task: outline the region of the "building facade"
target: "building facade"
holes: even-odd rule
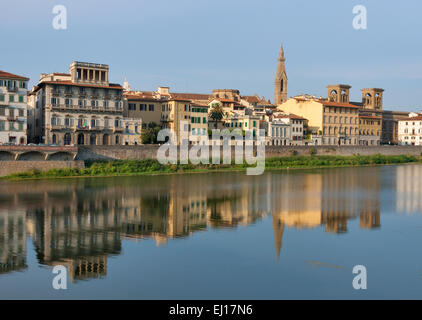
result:
[[[278,61],[277,69],[275,77],[275,90],[274,101],[275,105],[278,105],[284,103],[287,99],[287,75],[285,65],[285,60],[283,46],[281,45]]]
[[[398,120],[398,145],[413,145],[418,146],[422,145],[422,114],[410,113],[408,117]]]
[[[313,135],[320,136],[320,139],[312,139],[316,144],[318,140],[325,145],[357,145],[359,138],[359,125],[358,121],[359,107],[349,103],[348,91],[344,85],[337,85],[333,86],[329,86],[328,99],[317,98],[313,96],[304,95],[291,98],[278,107],[279,110],[288,113],[292,113],[308,120],[308,131]]]
[[[32,115],[29,123],[36,129],[31,132],[31,142],[58,145],[123,145],[123,89],[120,85],[109,83],[109,65],[79,62],[73,62],[70,67],[70,74],[60,73],[42,74],[38,85],[32,89],[28,105]]]
[[[28,78],[6,72],[0,70],[0,144],[18,144],[22,145],[27,144],[27,117],[28,113],[27,108],[27,98]]]

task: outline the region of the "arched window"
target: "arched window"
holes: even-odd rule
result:
[[[96,145],[96,134],[91,134],[90,137],[90,145]]]
[[[103,145],[109,145],[109,136],[108,134],[104,134],[103,139]]]
[[[77,144],[80,145],[84,145],[84,133],[83,135],[82,133],[78,135],[77,140]]]
[[[70,145],[71,143],[71,137],[70,133],[66,133],[64,136],[64,145]]]

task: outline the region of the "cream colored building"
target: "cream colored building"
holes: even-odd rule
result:
[[[359,141],[359,124],[358,120],[359,112],[359,107],[349,103],[348,86],[342,85],[336,85],[332,86],[328,86],[329,92],[329,99],[317,98],[313,96],[303,95],[288,99],[286,102],[278,106],[278,110],[288,113],[293,113],[308,120],[308,129],[311,134],[322,136],[322,144],[327,145],[357,145]]]
[[[123,136],[123,144],[126,145],[138,145],[142,144],[142,135],[141,137],[142,129],[142,121],[141,119],[133,118],[124,118],[123,121],[123,129],[124,127]]]
[[[414,145],[418,146],[422,145],[422,114],[414,113],[410,113],[409,116],[398,121],[398,141],[400,145]]]
[[[31,142],[62,145],[123,145],[123,89],[120,85],[109,83],[109,69],[108,65],[81,62],[73,62],[70,67],[70,74],[58,73],[42,74],[37,86],[33,88],[30,94],[29,107],[33,116],[28,120],[35,129],[31,134]]]
[[[27,143],[27,96],[28,78],[6,72],[0,70],[0,145],[6,143],[23,145]]]

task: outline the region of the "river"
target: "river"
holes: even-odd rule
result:
[[[0,299],[7,299],[231,299],[313,299],[422,298],[422,258],[420,246],[422,235],[422,164],[392,166],[281,171],[267,172],[260,176],[248,176],[243,173],[215,173],[153,176],[20,181],[0,181]],[[53,289],[54,266],[63,266],[67,274],[67,290]],[[367,290],[355,290],[353,268],[358,265],[366,267]]]

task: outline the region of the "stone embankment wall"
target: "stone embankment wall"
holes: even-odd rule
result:
[[[67,168],[84,168],[85,166],[84,161],[76,161],[0,161],[0,176],[6,176],[11,174],[29,171],[34,170],[47,171],[54,168],[58,169]]]
[[[265,146],[266,158],[275,157],[297,155],[309,155],[313,153],[316,155],[342,155],[347,156],[360,154],[361,155],[373,155],[377,154],[388,155],[421,155],[422,151],[422,146],[343,146],[339,147],[335,146],[318,146],[314,147],[310,146]],[[140,146],[85,146],[79,148],[77,159],[87,161],[110,160],[121,160],[128,159],[132,160],[139,159],[156,159],[157,151],[159,147],[155,145],[144,145]],[[234,156],[234,149],[232,149],[232,156]]]
[[[35,169],[43,171],[47,171],[53,168],[82,168],[85,166],[84,161],[104,161],[119,160],[156,159],[157,153],[159,146],[155,145],[142,145],[140,146],[83,146],[78,148],[76,160],[72,161],[66,161],[45,160],[41,157],[38,161],[32,161],[29,158],[25,161],[14,160],[0,161],[0,176],[4,176],[20,172],[29,171]],[[335,146],[266,146],[265,150],[267,158],[297,155],[308,155],[312,154],[319,155],[340,155],[347,156],[360,154],[361,155],[373,155],[377,154],[388,155],[411,155],[418,156],[422,154],[422,146],[343,146],[339,147]],[[232,158],[235,155],[234,148],[232,148]]]

